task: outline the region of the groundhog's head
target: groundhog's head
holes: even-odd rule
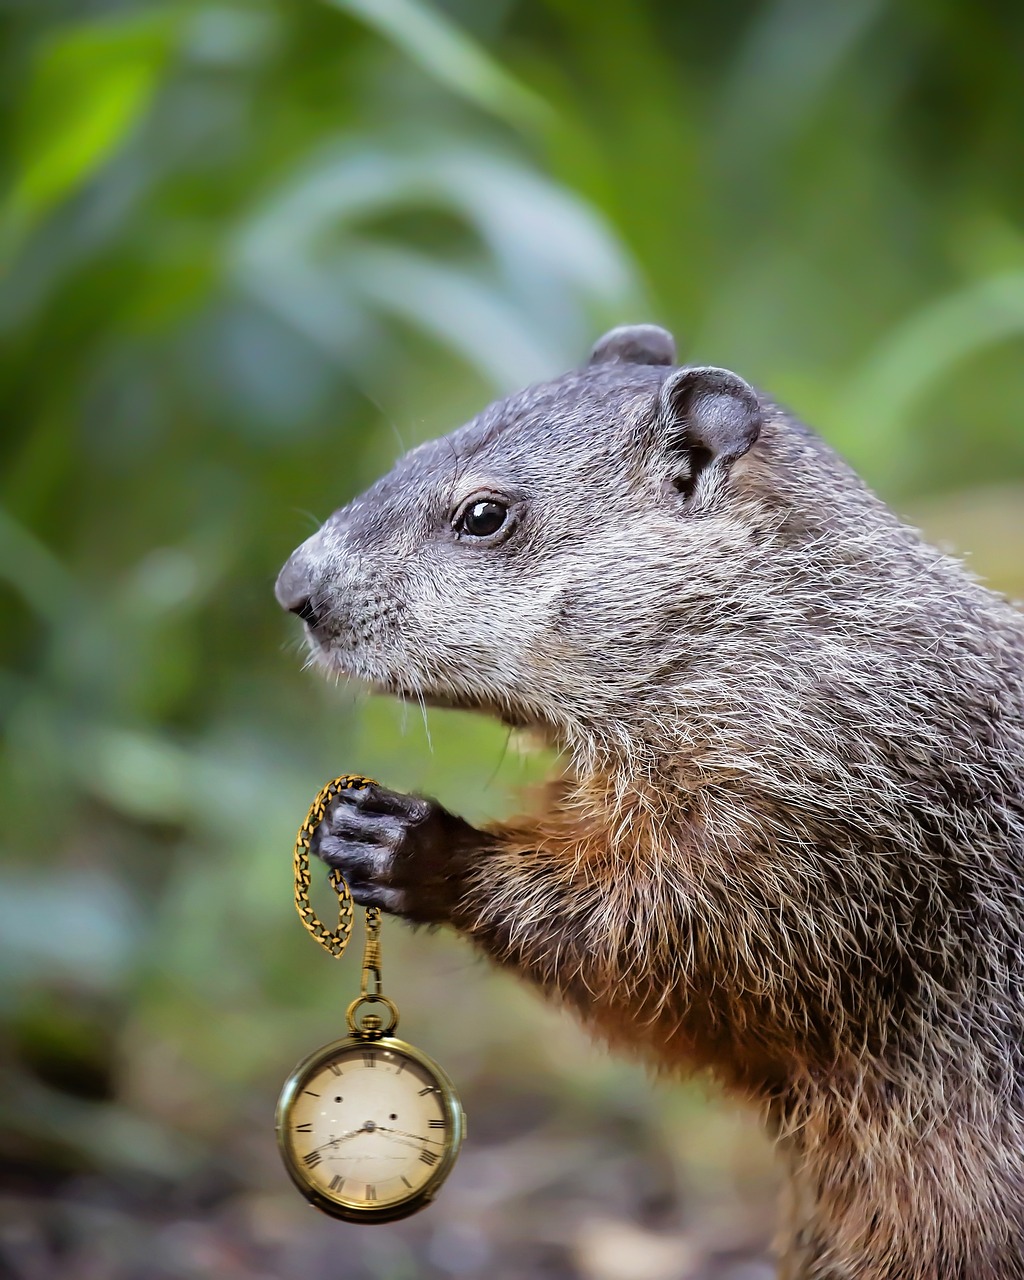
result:
[[[291,555],[277,581],[277,600],[304,620],[311,652],[325,667],[365,681],[377,689],[428,703],[485,710],[513,724],[544,728],[557,740],[623,718],[624,709],[650,699],[668,671],[686,660],[685,640],[725,614],[744,561],[756,554],[749,520],[741,519],[736,464],[758,440],[763,412],[753,388],[736,375],[718,368],[676,368],[672,335],[651,325],[615,329],[598,342],[586,367],[493,404],[474,420],[445,437],[411,450],[380,482],[339,510]]]

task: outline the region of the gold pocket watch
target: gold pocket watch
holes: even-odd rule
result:
[[[365,908],[366,937],[360,995],[347,1007],[348,1036],[323,1046],[302,1060],[286,1080],[277,1105],[276,1128],[281,1157],[295,1186],[312,1204],[333,1217],[361,1223],[396,1221],[428,1205],[453,1167],[465,1132],[465,1117],[455,1087],[442,1069],[422,1051],[395,1037],[399,1014],[394,1002],[381,991],[380,908]],[[329,953],[340,958],[352,933],[353,903],[342,874],[332,869],[329,879],[339,898],[338,927],[329,931],[317,917],[309,900],[309,843],[331,800],[343,789],[370,785],[369,779],[349,774],[328,784],[318,795],[297,836],[294,859],[296,906],[306,928]]]

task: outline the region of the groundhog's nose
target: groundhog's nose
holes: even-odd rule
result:
[[[317,615],[313,600],[313,585],[308,565],[296,552],[288,560],[280,572],[275,585],[275,595],[279,603],[283,608],[296,614],[311,625],[316,625]]]

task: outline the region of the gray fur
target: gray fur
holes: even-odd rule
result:
[[[678,375],[665,365],[614,358],[497,402],[464,428],[414,451],[298,549],[282,577],[282,599],[306,592],[315,606],[312,651],[326,666],[411,698],[481,709],[542,732],[569,762],[544,814],[494,826],[455,924],[490,955],[571,1004],[597,1031],[674,1069],[702,1066],[763,1108],[790,1169],[782,1275],[803,1280],[1020,1280],[1024,1266],[1024,619],[898,520],[816,435],[760,396],[747,447],[700,458],[662,387]],[[507,532],[486,546],[457,535],[451,520],[476,492],[507,497],[514,519]]]

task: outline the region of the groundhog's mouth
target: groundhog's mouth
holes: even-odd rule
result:
[[[544,725],[538,720],[522,713],[512,707],[465,694],[459,696],[431,689],[418,689],[390,676],[382,676],[361,670],[330,645],[325,643],[307,625],[307,636],[312,660],[329,671],[342,676],[373,693],[397,698],[413,707],[429,707],[437,709],[467,711],[486,715],[515,730],[544,729]]]
[[[517,715],[511,708],[500,706],[476,699],[458,698],[435,692],[422,692],[371,680],[369,684],[373,692],[395,697],[413,706],[424,706],[437,709],[467,711],[485,715],[498,720],[509,728],[519,730],[543,727],[523,716]]]

